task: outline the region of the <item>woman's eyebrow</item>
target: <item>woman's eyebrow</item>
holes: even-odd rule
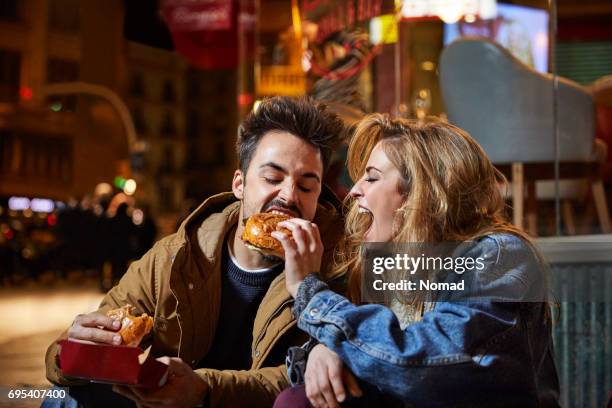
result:
[[[372,170],[373,170],[381,174],[383,174],[383,172],[379,169],[373,166],[369,166],[365,168],[366,172],[368,172]]]

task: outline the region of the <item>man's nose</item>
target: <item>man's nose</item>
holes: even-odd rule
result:
[[[280,193],[280,197],[288,206],[294,205],[298,202],[297,189],[297,185],[294,183],[288,182],[283,185]]]

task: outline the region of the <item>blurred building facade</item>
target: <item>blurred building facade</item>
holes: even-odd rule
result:
[[[0,157],[0,196],[23,195],[65,199],[90,193],[98,182],[111,182],[117,176],[137,180],[136,200],[148,202],[155,214],[177,214],[188,197],[197,201],[211,194],[228,189],[235,164],[234,146],[238,117],[249,111],[257,99],[277,94],[296,95],[308,93],[329,103],[351,123],[364,112],[379,111],[410,117],[429,114],[445,114],[438,83],[438,58],[443,46],[445,25],[439,18],[402,20],[392,24],[396,4],[394,0],[334,1],[244,0],[257,5],[257,61],[229,69],[196,70],[177,52],[126,39],[126,16],[135,10],[137,17],[147,9],[158,21],[160,10],[135,0],[82,1],[76,0],[0,0]],[[593,0],[581,5],[575,0],[558,0],[559,30],[557,55],[573,55],[596,46],[609,51],[612,34],[605,22],[612,13],[608,0]],[[136,128],[136,140],[130,144],[116,110],[103,99],[89,95],[57,95],[46,98],[41,90],[48,84],[74,81],[101,85],[116,93],[125,103]],[[593,58],[558,58],[558,70],[573,79],[593,70]],[[549,6],[545,0],[521,0],[504,2],[545,9]],[[605,73],[607,59],[599,56],[597,75]],[[254,78],[245,82],[245,71]]]
[[[199,71],[190,68],[183,58],[173,51],[126,40],[124,34],[125,1],[119,0],[95,2],[73,0],[1,0],[0,5],[0,122],[2,163],[0,167],[0,196],[40,196],[62,200],[91,193],[99,182],[112,183],[114,177],[133,178],[139,183],[135,195],[137,201],[148,203],[156,215],[176,215],[187,197],[198,200],[210,194],[228,189],[233,168],[236,114],[235,70]],[[131,115],[137,135],[136,142],[128,143],[125,127],[113,106],[104,99],[90,95],[61,95],[45,96],[44,87],[48,84],[76,81],[104,86],[118,95],[125,103]]]

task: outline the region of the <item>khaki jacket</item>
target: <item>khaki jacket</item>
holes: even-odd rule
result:
[[[140,260],[133,262],[119,283],[106,294],[98,311],[103,312],[128,304],[135,306],[139,314],[145,312],[155,318],[152,335],[144,339],[144,346],[152,345],[151,354],[155,356],[177,356],[194,368],[207,353],[213,342],[218,321],[221,296],[221,265],[222,247],[227,233],[238,221],[240,204],[231,193],[223,193],[209,198],[184,221],[177,232],[159,241]],[[252,330],[252,365],[250,370],[243,371],[203,369],[194,370],[210,384],[209,406],[271,406],[277,394],[289,385],[284,359],[287,346],[301,344],[307,336],[297,328],[291,313],[292,300],[285,288],[284,274],[280,274],[271,284],[258,309]],[[328,194],[330,201],[324,201],[322,193],[314,222],[318,225],[325,248],[322,265],[332,265],[333,248],[341,236],[343,229],[338,199]],[[47,349],[46,360],[47,378],[53,383],[64,386],[83,384],[83,381],[67,378],[62,375],[57,363],[59,347],[55,342]],[[342,278],[323,270],[323,275],[328,281],[341,282]],[[203,254],[192,253],[202,247]],[[67,337],[66,330],[58,340]]]

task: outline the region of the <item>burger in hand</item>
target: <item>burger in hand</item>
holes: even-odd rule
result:
[[[272,213],[257,213],[248,218],[245,225],[244,231],[241,237],[247,247],[268,256],[272,256],[284,258],[284,251],[280,242],[271,236],[272,231],[280,231],[291,237],[291,231],[286,228],[280,227],[277,225],[279,222],[289,220],[291,217],[282,214]]]
[[[138,317],[132,315],[134,307],[129,304],[120,308],[111,310],[107,312],[107,316],[119,321],[121,323],[121,327],[118,333],[122,339],[122,345],[132,346],[135,347],[139,345],[145,335],[146,335],[153,329],[153,318],[149,316],[145,313]]]

